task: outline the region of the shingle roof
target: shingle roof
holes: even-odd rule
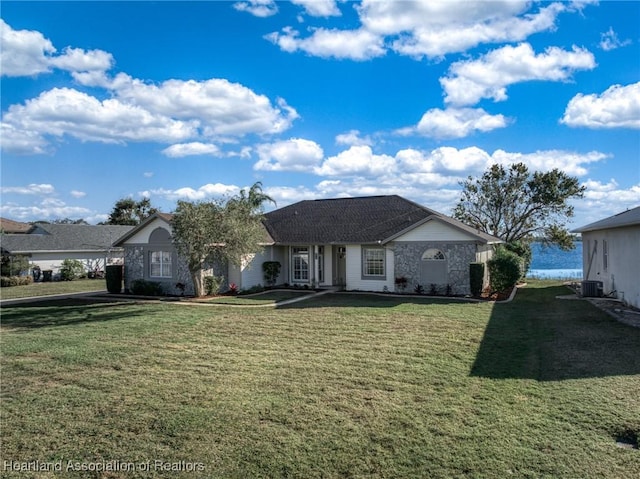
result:
[[[482,233],[458,221],[396,195],[302,201],[265,214],[265,225],[269,233],[276,243],[285,244],[368,244],[389,241],[399,234],[431,219],[443,221],[476,237],[478,241],[485,243],[500,242],[498,238]]]
[[[628,210],[587,225],[573,230],[571,232],[581,233],[590,231],[614,228],[637,225],[640,225],[640,206]]]
[[[24,223],[4,218],[0,218],[0,231],[6,234],[18,233],[23,234],[28,232],[32,227],[32,225],[28,223]]]
[[[22,252],[65,251],[101,251],[110,248],[114,241],[133,228],[132,226],[109,225],[84,225],[62,224],[37,224],[30,234],[12,234],[0,236],[0,245],[3,250],[14,253]]]

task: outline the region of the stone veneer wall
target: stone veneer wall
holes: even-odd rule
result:
[[[146,248],[142,245],[125,245],[124,252],[124,285],[125,291],[129,291],[131,283],[135,280],[142,279],[161,283],[166,294],[175,295],[179,295],[183,292],[175,286],[179,283],[185,284],[184,294],[188,296],[195,293],[192,279],[186,261],[178,255],[174,254],[174,258],[177,258],[177,265],[175,274],[173,278],[164,280],[156,278],[149,278],[145,276],[145,254]],[[223,291],[228,289],[228,271],[226,265],[220,262],[214,262],[204,273],[205,276],[210,275],[223,276],[224,280],[221,289]]]
[[[412,292],[416,285],[420,284],[420,268],[422,255],[427,249],[434,248],[441,250],[445,255],[448,261],[448,283],[452,288],[452,294],[459,295],[470,294],[469,263],[476,261],[476,243],[413,242],[398,242],[394,244],[395,266],[395,278],[405,276],[408,280],[405,292]],[[431,285],[422,285],[427,293]],[[438,285],[441,289],[446,288],[446,284]]]

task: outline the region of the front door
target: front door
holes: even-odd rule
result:
[[[333,248],[334,254],[334,269],[333,286],[346,286],[346,246],[336,246]]]

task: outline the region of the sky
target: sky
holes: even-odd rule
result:
[[[523,162],[533,171],[563,170],[587,188],[584,198],[572,201],[576,214],[567,227],[578,227],[640,204],[640,2],[408,1],[335,1],[331,0],[152,2],[13,2],[1,1],[1,216],[19,221],[83,219],[93,224],[105,220],[118,198],[146,199],[166,213],[175,209],[177,200],[197,201],[228,197],[258,181],[280,207],[305,199],[397,194],[449,215],[460,197],[460,181],[481,175],[490,165]]]

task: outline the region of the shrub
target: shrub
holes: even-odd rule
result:
[[[204,289],[206,295],[218,295],[224,281],[224,276],[205,276],[204,279]]]
[[[106,283],[108,292],[116,294],[120,293],[122,288],[123,270],[122,265],[107,265],[105,272]]]
[[[61,280],[66,281],[71,281],[83,277],[85,274],[85,268],[83,264],[79,260],[71,259],[65,259],[62,263],[60,270]]]
[[[402,290],[400,291],[405,291],[408,282],[407,278],[403,276],[395,278],[395,282],[396,288]]]
[[[262,265],[264,279],[269,286],[273,286],[276,282],[281,270],[281,263],[277,261],[265,261]]]
[[[417,294],[423,294],[424,292],[424,288],[422,285],[418,284],[417,283],[414,289],[414,292]]]
[[[472,295],[477,296],[481,294],[483,288],[484,276],[484,272],[485,268],[484,263],[470,263],[469,267],[470,269],[470,289]]]
[[[136,295],[147,296],[160,296],[164,294],[164,292],[161,283],[152,281],[148,281],[143,279],[138,279],[133,281],[132,282],[130,288],[132,294]]]
[[[522,263],[521,272],[521,279],[525,276],[527,271],[528,271],[532,261],[532,251],[530,243],[522,241],[515,241],[510,243],[506,243],[503,247],[507,250],[518,255]]]
[[[522,274],[521,267],[522,262],[519,256],[507,250],[498,250],[498,254],[488,262],[490,283],[491,290],[495,292],[503,291],[516,285]]]
[[[11,277],[2,276],[0,279],[0,287],[4,287],[21,286],[28,285],[33,283],[33,278],[30,276],[9,276]]]
[[[438,285],[434,283],[431,283],[430,286],[429,293],[431,296],[435,296],[438,295],[439,291],[438,290]]]
[[[28,257],[21,255],[11,255],[3,254],[1,259],[0,274],[5,277],[19,276],[21,272],[28,271],[29,267],[29,262]]]

